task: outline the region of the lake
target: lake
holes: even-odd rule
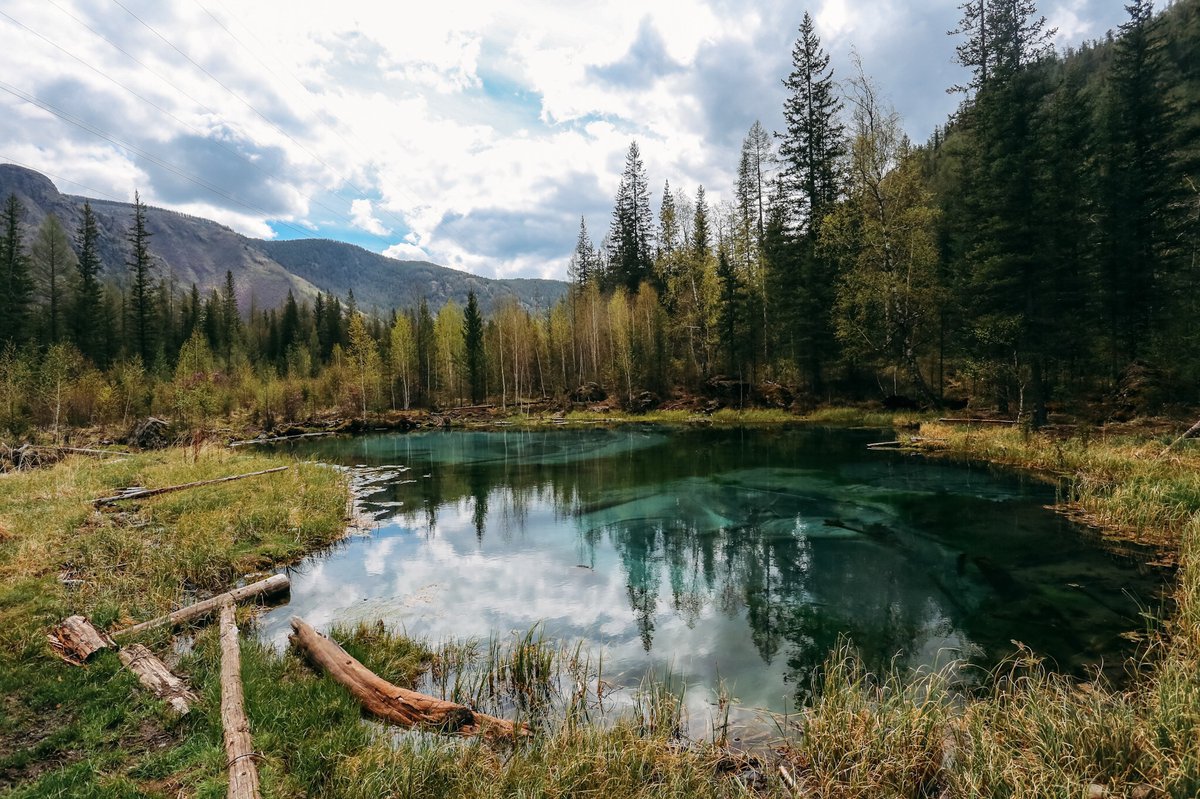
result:
[[[447,431],[304,440],[274,445],[299,457],[350,467],[363,510],[377,527],[293,568],[290,604],[267,613],[259,623],[260,635],[282,644],[293,614],[324,630],[333,622],[379,621],[432,641],[522,634],[540,623],[547,637],[581,642],[602,659],[605,679],[629,686],[650,670],[667,670],[686,683],[689,712],[702,716],[720,681],[742,706],[787,711],[804,699],[823,660],[843,637],[851,640],[871,669],[929,667],[961,659],[966,683],[1023,643],[1064,670],[1080,675],[1093,665],[1117,666],[1132,648],[1124,633],[1145,629],[1139,612],[1159,604],[1163,577],[1108,549],[1046,506],[1055,501],[1055,487],[1020,474],[891,451],[866,450],[881,432],[816,428],[758,429],[673,428],[635,425],[608,429],[479,432]]]

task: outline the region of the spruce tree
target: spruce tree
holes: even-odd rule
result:
[[[21,226],[24,209],[15,194],[10,194],[0,215],[0,347],[9,342],[20,343],[31,337],[28,326],[28,313],[33,289],[29,267],[29,261],[22,238]]]
[[[822,48],[812,17],[806,11],[792,53],[792,71],[783,82],[789,93],[785,100],[783,112],[786,128],[781,137],[779,153],[786,192],[795,229],[814,238],[819,221],[838,198],[841,185],[841,162],[845,155],[844,129],[840,117],[842,108],[828,54]]]
[[[147,243],[151,235],[146,227],[146,208],[140,201],[140,196],[136,191],[133,224],[126,235],[130,248],[129,260],[125,263],[131,271],[130,294],[132,320],[132,350],[141,357],[143,363],[148,365],[154,363],[155,349],[155,333],[153,265]]]
[[[636,291],[641,283],[653,277],[651,239],[653,222],[650,208],[648,183],[637,142],[633,141],[630,145],[615,201],[610,232],[608,273],[610,286],[622,286],[631,292]]]
[[[96,219],[89,201],[85,200],[82,219],[76,239],[78,249],[76,263],[77,279],[74,292],[72,320],[74,341],[79,350],[99,367],[107,366],[107,348],[102,341],[105,324],[102,318],[105,306],[100,278],[102,266],[97,249],[99,234]]]
[[[598,278],[596,253],[586,227],[585,219],[581,215],[579,233],[576,246],[571,259],[568,269],[571,280],[577,288],[582,288],[592,281]]]
[[[1150,0],[1137,0],[1126,6],[1130,19],[1121,26],[1114,48],[1104,103],[1101,198],[1102,212],[1101,274],[1114,377],[1129,363],[1149,353],[1156,320],[1164,301],[1162,290],[1169,253],[1175,184],[1183,184],[1172,167],[1171,140],[1172,121],[1163,80],[1161,46]]]
[[[64,327],[66,312],[64,298],[67,287],[67,272],[74,267],[75,256],[71,249],[68,237],[57,217],[49,213],[39,228],[32,246],[32,262],[35,267],[45,305],[46,318],[45,341],[52,344],[61,341],[65,334]]]
[[[472,405],[482,402],[486,369],[484,346],[484,324],[475,293],[470,291],[468,297],[463,323],[466,367],[470,394]]]
[[[792,70],[784,84],[789,92],[783,107],[786,129],[781,136],[779,155],[781,167],[781,195],[779,200],[787,211],[786,220],[794,253],[769,263],[778,311],[775,315],[786,331],[787,357],[802,369],[812,393],[821,393],[827,367],[837,350],[831,317],[834,289],[837,279],[832,259],[817,248],[821,222],[839,198],[843,181],[845,138],[841,115],[843,105],[838,96],[828,54],[823,50],[811,16],[805,13],[792,54]]]

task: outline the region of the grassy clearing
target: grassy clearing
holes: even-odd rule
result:
[[[48,469],[0,476],[0,712],[0,791],[19,784],[15,796],[119,796],[136,794],[136,771],[166,748],[183,769],[195,767],[194,719],[176,722],[166,716],[161,705],[145,696],[109,652],[84,669],[67,666],[52,655],[43,637],[47,628],[71,613],[85,613],[102,626],[145,619],[200,596],[223,590],[244,575],[300,556],[342,536],[346,489],[338,473],[305,463],[281,473],[161,496],[116,510],[94,511],[89,501],[126,485],[163,486],[288,464],[279,458],[233,454],[221,448],[202,448],[198,454],[180,449],[102,461],[74,456]],[[163,636],[151,643],[163,653]]]

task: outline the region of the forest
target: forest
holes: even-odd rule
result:
[[[130,220],[126,263],[101,263],[89,207],[75,232],[50,216],[38,230],[27,230],[18,198],[8,197],[0,214],[0,429],[119,423],[152,412],[197,422],[241,413],[266,426],[335,410],[347,414],[492,401],[505,408],[534,398],[564,398],[593,382],[618,403],[644,408],[675,397],[700,395],[715,378],[743,387],[755,398],[774,385],[798,405],[887,399],[928,407],[967,403],[1041,425],[1052,411],[1071,409],[1103,418],[1196,403],[1200,374],[1200,299],[1194,289],[1200,270],[1200,0],[1181,0],[1156,13],[1150,0],[1127,4],[1128,19],[1106,38],[1060,53],[1032,1],[967,2],[947,48],[967,73],[957,111],[922,144],[908,140],[901,120],[858,59],[855,74],[835,75],[811,17],[805,14],[792,53],[781,132],[754,123],[745,136],[728,200],[710,204],[703,186],[684,189],[664,178],[657,211],[637,141],[630,143],[606,234],[595,240],[581,217],[566,297],[548,309],[501,302],[485,318],[476,302],[378,311],[359,308],[353,297],[319,296],[313,304],[290,297],[280,308],[239,308],[235,274],[217,291],[178,291],[156,270],[140,197]]]

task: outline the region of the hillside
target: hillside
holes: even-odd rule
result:
[[[526,309],[544,308],[564,293],[567,284],[551,280],[493,280],[426,262],[391,259],[349,244],[325,240],[267,241],[246,237],[214,221],[148,206],[147,217],[151,251],[159,266],[159,274],[184,290],[195,282],[204,293],[223,284],[226,269],[234,273],[243,309],[253,300],[260,307],[274,307],[282,302],[290,289],[300,299],[313,299],[319,291],[344,296],[352,289],[361,308],[383,310],[414,305],[424,296],[436,308],[450,298],[465,304],[467,292],[474,289],[485,309],[507,296],[515,296]],[[60,193],[49,178],[35,171],[9,164],[0,164],[0,199],[15,193],[24,207],[26,235],[30,237],[48,214],[56,214],[73,240],[81,219],[84,197]],[[126,232],[133,213],[133,204],[90,199],[100,230],[100,253],[108,276],[121,280],[127,255]]]

